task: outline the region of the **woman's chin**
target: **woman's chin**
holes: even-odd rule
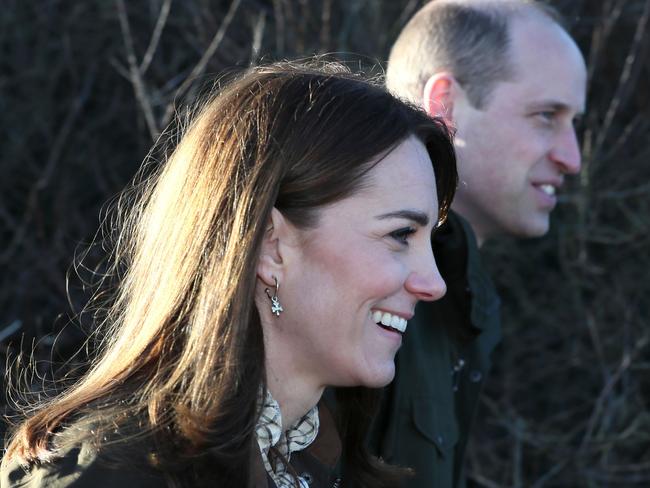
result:
[[[338,376],[338,379],[331,377],[327,378],[324,384],[333,387],[352,387],[361,386],[369,388],[382,388],[389,384],[394,378],[396,369],[395,366],[394,357],[389,360],[368,364],[358,365],[353,369],[348,369],[347,374]]]
[[[366,375],[361,385],[370,388],[382,388],[386,386],[394,379],[395,373],[395,366],[394,361],[391,361],[379,367],[370,374]]]

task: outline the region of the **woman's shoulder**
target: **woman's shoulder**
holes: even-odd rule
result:
[[[133,487],[160,487],[166,484],[163,475],[152,470],[139,469],[133,466],[128,466],[123,463],[116,464],[112,459],[96,449],[89,442],[83,442],[65,449],[59,456],[47,462],[31,463],[25,466],[16,455],[9,459],[3,459],[0,471],[0,487],[5,488],[35,488],[39,487],[58,488],[99,488],[118,487],[122,488]]]

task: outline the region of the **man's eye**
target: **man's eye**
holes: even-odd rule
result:
[[[406,227],[394,231],[390,233],[391,237],[402,244],[408,245],[408,238],[417,231],[412,227]]]
[[[550,123],[554,121],[555,117],[555,112],[553,111],[542,111],[535,114],[544,121],[548,123]]]

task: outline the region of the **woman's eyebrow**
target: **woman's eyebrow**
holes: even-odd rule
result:
[[[380,220],[392,218],[398,218],[407,219],[413,221],[418,224],[422,226],[428,225],[429,221],[429,216],[425,213],[420,211],[414,210],[400,210],[391,212],[379,215],[374,218]]]

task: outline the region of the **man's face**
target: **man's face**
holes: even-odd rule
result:
[[[538,18],[519,18],[512,22],[510,56],[516,75],[513,81],[499,82],[490,94],[484,107],[480,111],[471,105],[461,89],[454,102],[452,116],[457,128],[456,148],[458,157],[460,184],[453,207],[470,222],[481,244],[487,238],[503,234],[533,237],[545,234],[549,227],[549,216],[557,201],[556,192],[562,185],[565,175],[578,173],[581,161],[574,125],[575,117],[583,112],[585,100],[586,70],[583,58],[574,42],[559,26]]]

